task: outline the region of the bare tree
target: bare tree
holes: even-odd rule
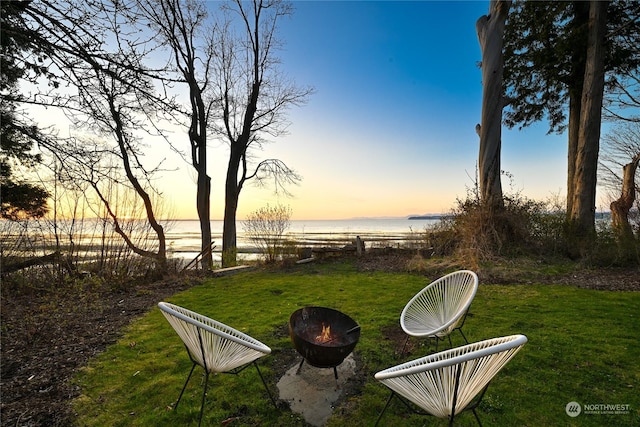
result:
[[[213,97],[216,109],[215,118],[211,125],[216,135],[230,145],[230,151],[225,183],[225,205],[223,231],[222,266],[235,265],[237,241],[236,217],[240,194],[245,182],[255,178],[259,184],[270,177],[275,178],[276,192],[284,185],[299,181],[300,177],[281,160],[269,159],[253,164],[252,151],[261,148],[267,137],[276,137],[285,133],[288,123],[285,118],[285,111],[292,106],[302,104],[312,92],[312,88],[299,88],[282,76],[278,70],[279,61],[276,55],[279,44],[277,33],[279,20],[292,13],[291,4],[281,1],[254,0],[249,2],[235,1],[234,7],[225,9],[227,17],[234,15],[240,18],[239,24],[228,20],[217,34],[215,41],[217,54],[212,64]],[[241,34],[237,38],[234,34],[235,29]]]
[[[640,70],[636,68],[628,71],[626,74],[612,77],[610,84],[611,87],[607,101],[604,108],[604,118],[617,121],[636,122],[640,122],[640,116],[638,116],[638,108],[640,108]],[[632,114],[626,114],[631,110]]]
[[[205,94],[210,84],[209,77],[209,69],[214,53],[212,42],[213,35],[206,36],[205,32],[216,32],[216,28],[206,28],[208,12],[204,3],[192,0],[171,0],[155,1],[143,0],[138,3],[162,40],[169,48],[179,75],[179,80],[188,86],[189,109],[187,113],[189,124],[188,136],[190,141],[191,163],[197,175],[196,205],[200,224],[202,257],[201,264],[204,270],[211,269],[213,264],[211,250],[210,200],[211,194],[211,180],[207,168],[207,129],[211,108],[211,101],[207,100]]]
[[[108,200],[99,190],[98,180],[107,179],[110,174],[101,172],[95,166],[100,163],[93,160],[87,147],[70,145],[68,140],[60,139],[46,146],[68,171],[78,171],[79,167],[86,166],[86,171],[75,176],[86,176],[107,209],[116,230],[134,253],[155,259],[161,271],[166,270],[166,246],[163,228],[156,219],[149,191],[154,191],[150,184],[151,171],[145,169],[141,160],[143,156],[133,130],[145,127],[153,113],[154,105],[164,101],[156,95],[148,78],[153,72],[142,64],[147,54],[147,40],[141,39],[129,15],[130,5],[124,2],[103,2],[79,4],[75,2],[52,2],[45,0],[28,4],[25,12],[26,22],[49,57],[48,69],[57,84],[44,89],[37,87],[32,98],[35,103],[62,108],[73,121],[85,129],[103,137],[113,138],[116,146],[105,151],[117,156],[130,186],[143,201],[148,223],[158,237],[158,251],[154,252],[138,247],[121,227],[117,213]],[[55,90],[65,85],[64,90]]]
[[[500,178],[501,174],[501,139],[502,111],[504,106],[503,93],[503,38],[506,21],[511,1],[494,1],[490,3],[489,14],[480,17],[476,23],[476,29],[482,52],[482,61],[481,65],[483,90],[481,123],[475,127],[480,138],[479,159],[479,170],[481,202],[488,207],[503,207],[503,196]]]
[[[620,195],[610,203],[612,219],[612,225],[618,239],[622,243],[632,241],[634,237],[633,230],[629,217],[630,212],[636,202],[636,195],[638,188],[637,176],[640,163],[640,122],[631,122],[618,127],[603,137],[602,144],[602,151],[599,164],[599,172],[600,182],[612,191]]]
[[[134,124],[130,117],[125,113],[128,97],[135,89],[126,85],[120,87],[110,79],[103,80],[104,76],[97,73],[95,80],[97,84],[97,91],[92,93],[90,102],[84,104],[92,107],[90,116],[104,125],[111,134],[116,144],[117,155],[123,168],[128,182],[142,201],[144,205],[147,221],[155,233],[158,240],[157,251],[149,251],[139,246],[130,238],[125,229],[121,226],[121,222],[111,202],[101,190],[99,184],[100,180],[88,180],[97,195],[102,202],[114,226],[115,230],[123,239],[128,247],[136,254],[156,260],[162,273],[167,269],[166,238],[163,227],[157,220],[149,191],[155,191],[150,185],[144,186],[142,180],[149,184],[150,173],[145,169],[140,159],[141,152],[135,141],[132,131]],[[95,105],[98,100],[102,100],[102,105]],[[142,179],[138,178],[137,173],[142,173]],[[94,165],[88,164],[89,168]],[[103,173],[98,175],[104,177]]]

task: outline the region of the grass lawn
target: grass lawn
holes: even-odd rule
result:
[[[640,425],[639,309],[640,293],[599,291],[552,285],[496,285],[481,282],[463,330],[470,342],[517,333],[526,335],[530,341],[493,380],[478,411],[484,426],[625,426]],[[399,315],[407,301],[434,278],[413,274],[357,271],[349,261],[300,265],[288,269],[269,271],[258,270],[209,280],[167,300],[239,329],[270,346],[273,352],[257,362],[276,396],[275,361],[293,346],[285,332],[290,313],[303,306],[318,305],[337,309],[354,318],[361,326],[361,337],[355,352],[361,364],[358,371],[366,381],[362,388],[336,408],[327,426],[372,426],[391,392],[372,377],[377,371],[398,364],[396,342],[388,339],[389,331],[399,330]],[[198,367],[176,411],[168,409],[178,396],[191,366],[182,342],[156,308],[126,328],[121,339],[82,370],[75,380],[82,394],[74,403],[78,426],[161,426],[196,425],[200,407],[202,370]],[[231,418],[230,426],[306,426],[304,419],[287,409],[276,410],[271,404],[255,369],[251,368],[238,375],[220,375],[211,377],[202,425],[220,425]],[[410,414],[398,400],[394,400],[380,424],[386,426],[448,425],[444,420]],[[584,413],[588,409],[602,412],[603,407],[590,405],[629,405],[625,414]],[[568,417],[564,407],[572,400],[582,405],[583,413],[575,417]],[[456,418],[456,425],[478,425],[469,411]],[[410,357],[415,359],[427,353],[427,347],[418,347]],[[462,337],[456,332],[453,345],[463,344]]]

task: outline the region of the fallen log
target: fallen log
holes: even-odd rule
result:
[[[3,265],[1,269],[3,274],[11,273],[17,271],[36,265],[44,265],[53,263],[59,261],[61,253],[57,251],[50,254],[45,255],[41,257],[32,258],[18,262],[9,264],[7,265]]]

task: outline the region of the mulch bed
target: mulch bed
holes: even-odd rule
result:
[[[0,386],[2,390],[1,426],[72,426],[73,416],[69,402],[80,394],[70,381],[76,371],[118,338],[122,328],[156,305],[161,300],[201,282],[202,278],[195,276],[181,276],[157,282],[124,286],[116,288],[90,288],[73,285],[63,288],[16,290],[3,285],[1,306],[2,318]],[[640,291],[640,270],[636,268],[627,270],[592,270],[570,274],[565,277],[531,277],[516,279],[505,274],[481,273],[481,280],[496,283],[556,283],[596,289]],[[407,257],[388,254],[358,258],[357,265],[362,270],[406,271]],[[286,363],[280,365],[286,370],[296,354],[287,351]],[[401,338],[388,336],[395,341]]]
[[[2,356],[0,376],[0,386],[2,390],[1,426],[72,426],[72,415],[70,403],[80,392],[69,382],[75,372],[117,339],[123,327],[149,310],[162,300],[199,282],[198,278],[182,278],[118,288],[80,289],[76,288],[33,289],[29,292],[13,292],[4,286],[2,290]]]

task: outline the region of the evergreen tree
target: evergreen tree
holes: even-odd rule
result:
[[[0,214],[1,218],[16,219],[26,217],[41,217],[46,214],[48,193],[43,187],[29,183],[16,172],[16,166],[31,168],[41,160],[39,155],[32,153],[33,144],[45,138],[43,134],[26,116],[18,107],[24,100],[18,89],[18,79],[34,79],[48,74],[46,66],[43,65],[45,51],[36,43],[37,35],[30,33],[22,23],[20,15],[29,1],[1,1],[0,6],[1,15],[0,28],[1,49],[0,54],[0,146]]]
[[[546,118],[549,122],[549,132],[568,132],[567,216],[570,221],[575,221],[574,202],[579,196],[575,191],[588,191],[595,186],[595,181],[587,185],[577,176],[579,147],[579,138],[584,98],[583,90],[589,45],[590,3],[581,1],[565,2],[515,1],[508,19],[505,34],[505,56],[504,77],[506,92],[505,124],[509,127],[524,127]],[[637,1],[607,1],[604,43],[605,103],[607,90],[611,88],[617,75],[625,75],[640,66],[640,5]],[[596,229],[592,220],[590,228]],[[578,222],[585,223],[582,217]]]

